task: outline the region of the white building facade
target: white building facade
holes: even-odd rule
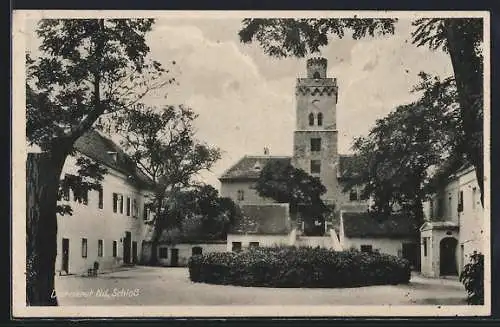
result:
[[[77,153],[73,156],[68,157],[63,168],[61,180],[68,176],[78,176],[77,158],[83,156],[100,163],[107,171],[101,184],[101,191],[89,191],[83,202],[75,201],[74,193],[70,188],[62,190],[60,205],[69,205],[72,210],[72,215],[58,215],[58,221],[56,273],[63,274],[85,274],[97,261],[100,271],[113,269],[122,265],[137,264],[146,230],[145,221],[150,218],[145,206],[148,190],[137,181],[145,178],[129,165],[123,165],[124,153],[110,140],[96,132],[92,131],[79,139],[75,146]]]
[[[447,183],[442,190],[433,196],[425,205],[426,223],[420,228],[421,234],[421,244],[422,274],[431,277],[436,277],[450,275],[458,275],[469,261],[470,255],[476,252],[484,253],[484,246],[485,234],[484,230],[485,218],[480,198],[480,191],[475,172],[474,167],[465,167],[449,178]]]

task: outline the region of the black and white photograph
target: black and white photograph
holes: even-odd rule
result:
[[[490,70],[489,16],[487,12],[295,11],[19,11],[13,12],[13,105],[12,254],[13,316],[22,317],[365,316],[480,316],[490,315],[490,164],[489,160]]]

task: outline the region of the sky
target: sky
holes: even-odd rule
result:
[[[217,178],[244,155],[262,155],[264,147],[270,148],[270,155],[291,155],[295,117],[295,85],[297,77],[306,77],[306,58],[294,58],[278,59],[267,56],[257,44],[243,44],[239,42],[238,32],[241,28],[241,20],[237,18],[158,18],[146,39],[151,50],[149,56],[170,68],[179,85],[169,86],[148,96],[144,101],[150,104],[183,104],[189,106],[199,115],[195,123],[197,139],[222,149],[222,157],[210,171],[200,174],[200,179],[218,188],[220,184]],[[418,72],[423,71],[443,77],[453,75],[450,59],[447,54],[411,45],[411,20],[399,19],[393,36],[353,40],[347,35],[342,39],[331,39],[329,45],[313,56],[324,56],[328,61],[328,77],[336,77],[338,85],[337,124],[339,132],[339,153],[349,153],[354,137],[366,135],[377,119],[385,116],[397,106],[413,101],[418,95],[409,92],[418,81]],[[33,49],[37,47],[38,41],[33,37],[28,40],[27,47]],[[33,35],[34,22],[27,22],[27,35]]]

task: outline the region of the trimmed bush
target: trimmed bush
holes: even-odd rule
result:
[[[191,281],[215,284],[261,287],[306,287],[324,288],[357,287],[371,285],[398,284],[409,283],[411,272],[408,260],[385,254],[360,252],[356,251],[344,251],[338,252],[324,248],[298,247],[264,247],[251,249],[241,252],[210,253],[192,256],[188,264]]]
[[[484,305],[484,255],[480,253],[474,252],[470,258],[470,262],[466,264],[463,270],[460,275],[460,280],[463,284],[466,290],[467,294],[467,300],[468,304],[475,305]]]

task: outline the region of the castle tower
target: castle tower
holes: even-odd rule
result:
[[[294,134],[294,149],[292,163],[295,167],[300,168],[314,176],[318,176],[327,190],[323,200],[330,204],[335,203],[337,191],[338,135],[336,124],[336,109],[338,90],[336,79],[327,77],[327,60],[323,58],[312,58],[307,61],[307,78],[297,78],[296,89],[296,128]]]

